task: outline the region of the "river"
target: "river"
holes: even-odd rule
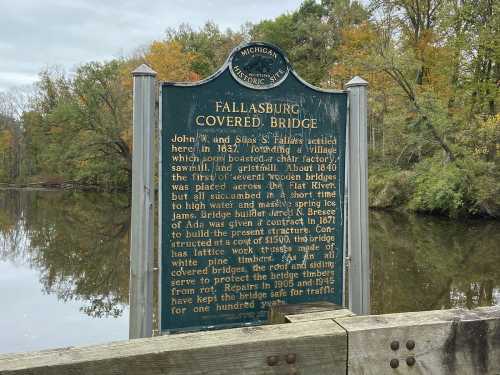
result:
[[[128,339],[128,299],[130,206],[127,195],[57,191],[30,191],[0,190],[0,353],[4,353],[93,344]],[[372,260],[372,314],[491,305],[500,303],[500,222],[479,220],[454,221],[447,219],[377,211],[370,213],[370,245]]]

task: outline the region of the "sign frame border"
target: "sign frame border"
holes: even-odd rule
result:
[[[310,89],[318,92],[334,94],[347,94],[347,107],[345,141],[346,146],[345,150],[344,173],[344,201],[342,213],[343,228],[342,261],[341,265],[343,274],[342,279],[342,307],[346,308],[348,303],[350,303],[351,295],[347,301],[345,294],[349,292],[346,286],[348,266],[350,259],[348,251],[348,234],[349,230],[348,226],[349,178],[349,141],[350,125],[351,121],[350,116],[350,94],[348,89],[325,89],[314,85],[304,80],[295,70],[291,64],[286,54],[278,47],[270,43],[258,41],[252,41],[243,43],[232,49],[224,63],[221,67],[212,74],[202,80],[194,81],[174,81],[158,80],[157,83],[159,87],[158,114],[158,234],[158,266],[157,264],[158,291],[157,299],[158,307],[157,315],[159,335],[170,334],[169,330],[162,327],[162,313],[161,309],[162,305],[162,247],[163,243],[162,218],[162,200],[163,182],[161,170],[163,165],[162,154],[162,133],[163,127],[168,124],[163,124],[163,86],[189,87],[194,87],[201,86],[216,79],[227,70],[237,83],[246,88],[261,91],[270,90],[280,85],[287,79],[290,74],[302,84]],[[252,45],[262,45],[274,48],[280,53],[287,63],[288,71],[278,84],[274,84],[267,87],[257,87],[247,86],[234,76],[230,65],[235,53],[242,49]],[[228,328],[261,325],[261,323],[254,323],[236,325],[228,324],[223,328]],[[202,329],[190,329],[188,328],[182,331],[175,331],[175,333],[200,331]]]

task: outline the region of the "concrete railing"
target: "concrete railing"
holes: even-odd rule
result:
[[[28,374],[32,375],[71,374],[139,374],[143,375],[156,374],[186,375],[217,374],[343,375],[348,374],[382,375],[387,374],[500,374],[500,306],[468,310],[461,309],[393,314],[374,316],[352,316],[348,310],[308,309],[296,309],[293,314],[275,313],[273,318],[290,323],[205,332],[189,333],[126,341],[87,347],[61,349],[30,353],[0,355],[0,374]]]

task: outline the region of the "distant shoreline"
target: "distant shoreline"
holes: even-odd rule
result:
[[[64,191],[87,192],[127,193],[130,190],[119,188],[107,189],[101,186],[80,184],[72,182],[56,183],[37,182],[37,183],[16,184],[0,183],[0,191],[10,190],[31,191]],[[392,206],[382,207],[374,205],[369,207],[370,211],[375,212],[379,212],[408,213],[420,216],[440,217],[456,221],[471,219],[489,221],[500,221],[499,217],[484,215],[473,215],[461,216],[454,218],[450,218],[449,216],[429,211],[415,211],[399,206]]]
[[[96,185],[88,185],[75,182],[69,182],[67,181],[59,183],[40,181],[41,182],[27,183],[0,183],[0,190],[17,190],[40,191],[58,191],[62,190],[69,191],[84,191],[107,192],[127,192],[128,189],[116,187],[108,188],[102,186]]]

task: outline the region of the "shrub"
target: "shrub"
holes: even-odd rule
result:
[[[412,172],[397,169],[383,168],[372,168],[369,172],[369,205],[373,208],[393,208],[403,206],[409,199],[413,189],[410,183],[410,179]]]
[[[468,158],[449,163],[443,163],[436,160],[427,160],[418,164],[415,169],[415,173],[411,180],[414,186],[414,191],[408,205],[410,209],[417,211],[445,214],[451,217],[470,215],[482,215],[497,216],[500,208],[500,188],[498,182],[499,178],[494,163]]]

